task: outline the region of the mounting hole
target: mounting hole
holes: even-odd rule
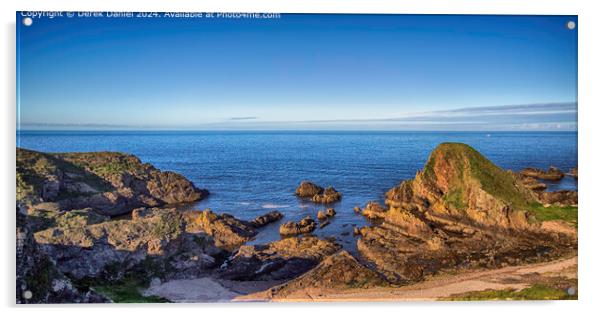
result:
[[[31,26],[33,22],[33,21],[30,17],[27,17],[23,18],[22,22],[24,26]]]
[[[577,24],[573,21],[568,21],[566,25],[566,27],[570,30],[571,30],[575,29],[576,25]]]

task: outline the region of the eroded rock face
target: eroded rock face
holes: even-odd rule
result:
[[[68,278],[57,269],[52,259],[43,252],[38,246],[33,237],[32,230],[27,222],[26,216],[17,210],[16,233],[16,304],[45,303],[99,303],[108,302],[107,299],[91,290],[85,291],[78,290]]]
[[[556,167],[551,166],[547,171],[535,168],[526,168],[520,171],[520,174],[524,176],[544,180],[556,181],[560,180],[564,177],[564,173]]]
[[[578,194],[576,191],[564,190],[548,192],[540,192],[538,195],[538,199],[542,204],[546,205],[569,206],[574,206],[578,205]]]
[[[284,236],[293,236],[297,235],[310,233],[316,229],[316,225],[315,221],[308,216],[300,221],[298,222],[289,221],[281,225],[279,229],[279,233]]]
[[[317,266],[299,277],[284,284],[268,290],[268,296],[272,299],[286,298],[290,299],[297,298],[305,298],[307,290],[312,288],[324,290],[364,289],[379,286],[386,286],[388,283],[384,280],[375,272],[361,264],[346,251],[342,250],[325,259]]]
[[[181,213],[171,209],[150,209],[148,210],[137,210],[132,220],[114,220],[88,225],[80,221],[73,221],[66,225],[59,225],[35,233],[35,239],[42,249],[52,257],[60,271],[75,279],[92,278],[99,278],[107,280],[118,280],[127,272],[136,269],[157,269],[164,273],[168,265],[178,274],[195,275],[216,264],[216,257],[223,256],[223,250],[216,246],[212,236],[205,233],[187,233],[187,223],[182,217]],[[160,271],[144,271],[150,273]]]
[[[330,241],[320,239],[314,236],[304,236],[287,238],[264,245],[242,246],[233,257],[226,262],[222,268],[222,276],[229,279],[238,280],[287,280],[299,276],[314,267],[321,261],[328,256],[333,254],[340,249],[339,245]]]
[[[380,219],[383,223],[360,229],[361,238],[357,242],[358,250],[364,258],[373,263],[377,270],[391,282],[405,284],[419,281],[427,276],[450,269],[455,270],[472,267],[493,267],[554,258],[576,251],[576,241],[574,237],[559,233],[550,233],[542,231],[539,224],[530,218],[529,213],[532,204],[538,201],[537,193],[525,187],[511,172],[503,171],[473,149],[465,144],[443,143],[432,152],[423,171],[418,172],[414,180],[406,180],[386,194],[386,208],[370,202],[362,213],[369,218]]]
[[[255,236],[257,232],[252,224],[239,220],[228,214],[216,214],[209,210],[197,211],[184,212],[182,215],[186,224],[186,232],[193,233],[205,233],[213,238],[217,247],[223,248],[229,251],[233,250]],[[265,217],[276,216],[273,214]]]
[[[183,176],[169,171],[163,172],[149,164],[143,164],[136,156],[110,152],[80,153],[49,154],[17,148],[17,200],[36,210],[65,210],[90,208],[103,215],[118,215],[128,213],[135,208],[144,206],[152,207],[175,203],[193,202],[208,196],[208,191],[198,188]]]

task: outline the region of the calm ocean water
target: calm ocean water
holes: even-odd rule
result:
[[[365,219],[353,212],[353,207],[374,200],[382,202],[385,192],[405,179],[413,178],[417,170],[422,168],[430,152],[441,142],[462,142],[472,146],[502,168],[516,170],[531,166],[546,169],[552,165],[566,171],[577,165],[577,132],[267,132],[57,132],[23,131],[17,134],[18,147],[50,152],[118,151],[135,154],[144,162],[148,162],[163,170],[171,170],[183,174],[199,187],[209,189],[210,197],[188,208],[197,209],[209,208],[219,213],[226,212],[243,219],[251,219],[270,210],[279,210],[285,214],[284,220],[296,220],[308,215],[315,217],[317,210],[324,207],[299,200],[294,194],[295,187],[303,180],[309,180],[324,186],[332,185],[344,195],[342,201],[333,205],[338,213],[329,226],[315,231],[321,237],[335,237],[348,249],[354,252],[354,243],[352,233],[353,225],[366,225]],[[276,224],[262,230],[255,242],[259,243],[279,238]],[[550,185],[550,189],[576,189],[577,183],[570,177],[558,183]]]

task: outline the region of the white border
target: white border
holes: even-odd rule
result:
[[[2,9],[2,68],[4,72],[1,78],[3,103],[1,149],[2,170],[0,188],[2,206],[2,248],[4,255],[0,262],[2,276],[1,295],[3,312],[22,315],[35,315],[53,313],[64,315],[102,315],[115,312],[134,312],[133,306],[146,313],[161,315],[167,313],[167,308],[177,308],[177,313],[201,313],[205,315],[217,315],[221,313],[236,313],[258,315],[287,313],[287,315],[325,313],[347,315],[355,312],[372,314],[377,313],[417,315],[437,314],[442,315],[521,315],[525,314],[550,315],[563,315],[600,314],[602,285],[600,277],[602,243],[601,238],[602,213],[599,184],[602,180],[600,127],[602,118],[600,109],[602,105],[600,77],[602,14],[596,1],[544,0],[441,0],[387,1],[383,0],[363,1],[354,0],[338,1],[329,0],[213,1],[190,0],[170,1],[149,0],[128,2],[115,0],[94,1],[36,0],[1,1]],[[579,301],[561,302],[487,302],[467,303],[445,302],[439,303],[417,302],[390,303],[280,304],[147,305],[89,306],[60,306],[24,308],[14,306],[14,239],[15,159],[14,154],[15,136],[15,17],[16,10],[122,11],[282,12],[299,13],[412,13],[437,14],[579,14],[579,152],[580,182]]]

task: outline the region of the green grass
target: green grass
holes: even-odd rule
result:
[[[142,296],[141,291],[144,287],[143,283],[133,280],[126,280],[115,284],[99,285],[91,287],[102,295],[104,295],[116,303],[165,303],[170,301],[163,298],[155,296]]]
[[[495,300],[573,300],[577,299],[577,295],[570,295],[564,290],[559,289],[546,285],[540,284],[536,284],[532,286],[519,291],[509,289],[505,290],[496,290],[474,291],[451,296],[442,300],[461,301]]]
[[[576,227],[578,222],[578,207],[568,206],[564,207],[560,206],[553,206],[545,207],[540,204],[531,204],[529,209],[531,213],[537,221],[544,222],[542,221],[560,220],[564,221]]]
[[[426,164],[423,173],[426,178],[431,181],[436,179],[435,160],[443,161],[447,163],[451,169],[447,171],[455,177],[449,179],[452,185],[457,188],[455,192],[450,192],[450,196],[447,197],[447,201],[461,207],[461,203],[464,199],[462,196],[465,191],[463,188],[468,185],[467,181],[473,179],[477,181],[485,191],[497,198],[519,208],[527,207],[531,202],[526,195],[521,192],[516,188],[512,174],[501,169],[473,148],[465,144],[459,143],[442,143],[433,151]]]

